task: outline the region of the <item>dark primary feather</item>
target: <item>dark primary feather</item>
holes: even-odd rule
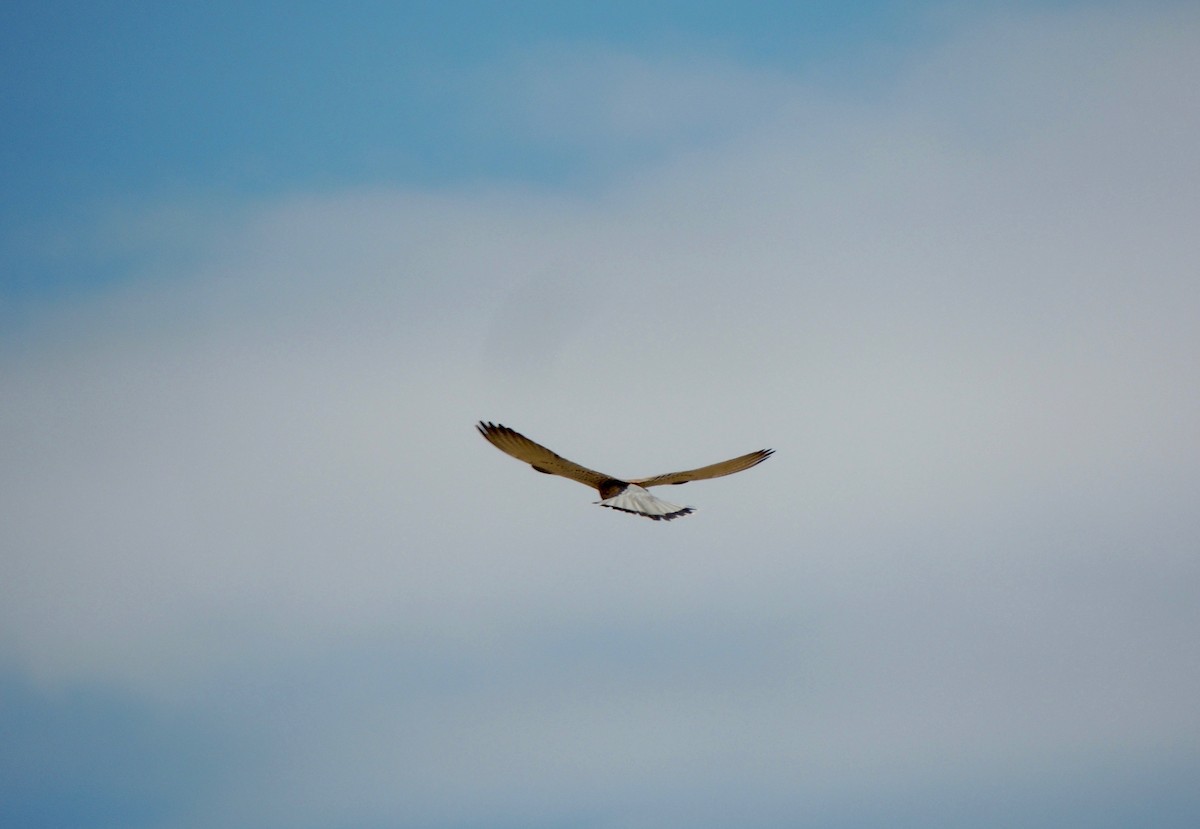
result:
[[[598,489],[603,482],[611,480],[611,476],[589,469],[566,459],[515,431],[505,426],[488,422],[480,422],[477,426],[478,431],[492,444],[507,454],[530,465],[539,472],[559,475]]]

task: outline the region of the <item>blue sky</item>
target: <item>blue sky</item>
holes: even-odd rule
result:
[[[512,160],[489,148],[505,135],[464,134],[461,86],[514,55],[549,44],[593,44],[654,54],[709,49],[760,66],[800,69],[847,49],[859,52],[923,28],[891,3],[833,4],[763,3],[745,11],[726,4],[636,3],[365,3],[337,7],[326,3],[218,3],[203,7],[115,4],[14,4],[5,11],[5,105],[10,116],[10,156],[27,159],[12,169],[26,181],[37,181],[56,168],[56,185],[73,194],[218,182],[251,190],[295,186],[296,181],[470,180],[482,175],[513,176]],[[42,189],[25,185],[24,199]]]
[[[1200,243],[1200,16],[1191,3],[1030,3],[436,3],[129,5],[7,4],[0,18],[0,784],[0,823],[30,827],[595,827],[1194,827],[1200,819],[1200,558],[1200,386]],[[473,432],[476,419],[502,422],[582,463],[631,477],[690,467],[768,446],[778,454],[748,473],[671,490],[697,513],[664,525],[594,507],[595,493],[516,464]]]
[[[54,269],[21,244],[24,236],[68,211],[179,194],[240,197],[362,184],[443,185],[509,180],[556,184],[586,182],[616,171],[613,166],[661,148],[645,145],[601,148],[569,142],[539,141],[487,106],[488,77],[537,50],[595,48],[652,57],[712,56],[764,70],[819,72],[842,83],[869,82],[881,67],[899,59],[916,42],[938,36],[938,15],[905,3],[760,3],[747,10],[728,3],[611,3],[489,2],[177,4],[50,4],[11,3],[0,15],[3,76],[6,259],[5,293],[12,297],[94,277],[118,278],[122,262],[102,271],[74,261]],[[491,101],[502,110],[514,102]]]

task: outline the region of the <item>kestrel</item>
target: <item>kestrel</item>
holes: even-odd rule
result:
[[[584,467],[562,457],[505,426],[481,421],[476,428],[492,444],[509,455],[531,465],[536,471],[566,477],[597,489],[602,500],[596,503],[602,506],[647,517],[653,520],[670,520],[693,512],[694,508],[670,503],[651,494],[646,487],[665,485],[674,485],[732,474],[756,466],[774,453],[771,449],[760,450],[728,460],[691,470],[637,479],[619,479]]]

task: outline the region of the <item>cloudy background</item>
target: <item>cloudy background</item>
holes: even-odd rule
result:
[[[596,827],[1192,827],[1200,823],[1200,12],[1193,3],[908,3],[620,4],[209,4],[189,10],[38,2],[0,11],[3,190],[0,213],[0,819],[24,827]],[[484,443],[472,429],[479,418],[506,423],[576,460],[618,475],[655,474],[772,446],[778,455],[747,474],[670,491],[698,513],[666,525],[596,508],[584,487],[535,474]]]

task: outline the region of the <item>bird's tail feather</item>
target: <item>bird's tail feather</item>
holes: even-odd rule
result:
[[[670,520],[694,512],[693,508],[670,503],[651,494],[647,489],[631,483],[615,496],[596,502],[602,506],[643,516],[656,520]]]

